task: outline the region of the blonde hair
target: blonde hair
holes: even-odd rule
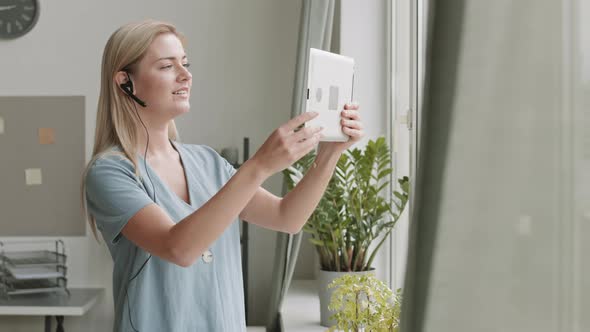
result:
[[[85,182],[88,171],[96,160],[111,152],[111,148],[116,147],[120,148],[121,154],[132,162],[135,168],[135,173],[139,178],[139,172],[137,160],[138,129],[140,124],[133,105],[134,101],[123,93],[115,81],[115,75],[120,71],[124,70],[132,73],[137,70],[137,65],[145,55],[153,40],[161,34],[171,33],[178,37],[184,46],[185,41],[184,36],[178,32],[174,26],[168,23],[154,20],[146,20],[138,22],[126,24],[115,31],[108,40],[105,46],[102,59],[100,92],[97,111],[95,137],[92,156],[83,173],[81,190],[83,214],[89,223],[96,239],[98,240],[95,218],[88,212],[86,197],[86,186]],[[178,140],[178,134],[175,123],[171,120],[168,127],[169,139]]]

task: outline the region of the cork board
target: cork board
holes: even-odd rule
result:
[[[80,206],[80,191],[81,177],[85,163],[85,108],[84,96],[16,97],[0,97],[0,121],[2,125],[0,137],[0,236],[85,236],[85,225]]]

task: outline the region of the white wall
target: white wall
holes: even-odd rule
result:
[[[110,34],[118,27],[126,22],[151,17],[172,22],[188,37],[187,49],[193,75],[192,111],[177,120],[183,141],[209,145],[217,149],[232,145],[241,148],[243,136],[251,137],[251,154],[259,147],[271,131],[289,118],[300,8],[300,1],[253,0],[246,2],[225,0],[209,1],[83,1],[64,0],[60,1],[41,1],[41,13],[36,27],[24,37],[11,41],[0,41],[0,96],[47,95],[86,95],[86,159],[90,157],[93,140],[99,85],[100,62],[103,48]],[[64,238],[68,255],[68,271],[69,285],[73,287],[107,287],[107,295],[83,318],[65,318],[66,331],[106,331],[112,322],[111,272],[112,263],[106,247],[88,236]],[[250,283],[252,321],[260,325],[264,322],[269,293],[266,285],[270,283],[275,237],[273,232],[255,229],[251,233],[251,260],[250,269],[254,275]],[[1,316],[0,331],[29,331],[42,330],[42,317],[11,317]],[[276,194],[280,193],[280,178],[274,176],[264,186]],[[0,218],[0,223],[14,222]],[[18,238],[0,238],[0,240],[15,240]]]
[[[390,118],[388,114],[387,105],[388,92],[386,79],[387,57],[386,29],[388,29],[386,22],[386,5],[384,1],[343,0],[341,7],[341,29],[340,48],[343,55],[352,56],[355,60],[355,76],[354,99],[359,103],[366,134],[365,138],[357,144],[358,148],[364,146],[369,139],[375,139],[380,136],[387,136]],[[374,261],[377,277],[384,281],[388,280],[390,267],[388,255],[389,251],[389,244],[387,240],[380,250]]]
[[[396,110],[394,115],[389,114],[388,105],[389,94],[387,80],[387,65],[388,61],[387,40],[392,37],[386,32],[391,29],[387,19],[388,1],[342,0],[340,48],[342,54],[355,58],[355,78],[354,99],[361,104],[361,112],[366,134],[365,139],[357,145],[364,146],[368,140],[384,135],[389,142],[389,135],[394,135],[393,157],[396,161],[394,168],[396,178],[409,175],[409,134],[406,126],[398,121],[405,114],[409,97],[403,86],[392,86],[402,91],[399,95],[394,95],[393,106]],[[373,264],[378,278],[387,282],[391,282],[393,287],[402,287],[403,276],[406,260],[408,228],[408,213],[404,212],[392,234],[395,241],[386,241],[379,251]],[[408,68],[401,67],[394,70],[394,80],[400,84],[407,83],[409,72]],[[404,50],[397,50],[397,55],[403,55],[398,64],[408,60]],[[392,1],[391,7],[406,1]],[[390,256],[390,247],[393,243],[392,254]],[[408,37],[397,35],[398,38]],[[401,22],[402,26],[408,22]]]
[[[386,100],[387,96],[386,85],[386,24],[385,1],[343,0],[341,6],[341,31],[340,44],[341,54],[353,57],[355,61],[355,77],[354,98],[360,105],[360,111],[365,129],[366,137],[356,145],[362,148],[368,140],[387,134],[387,119]]]

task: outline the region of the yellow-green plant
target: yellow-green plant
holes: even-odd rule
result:
[[[408,200],[409,184],[408,176],[398,179],[401,191],[392,190],[391,200],[386,197],[387,190],[391,188],[389,179],[392,172],[390,150],[382,136],[375,140],[370,140],[363,151],[357,148],[345,151],[341,156],[337,164],[334,175],[330,180],[324,195],[302,230],[311,234],[310,240],[319,254],[321,268],[325,271],[368,271],[377,252],[394,227]],[[290,191],[312,165],[315,159],[315,153],[313,151],[282,172]],[[377,241],[375,246],[370,248],[373,241]]]
[[[381,281],[371,274],[359,275],[348,274],[336,279],[327,286],[334,289],[328,309],[335,312],[331,317],[337,324],[329,329],[329,331],[357,331],[362,330],[366,332],[398,332],[400,319],[401,307],[401,289],[398,289],[395,293]]]

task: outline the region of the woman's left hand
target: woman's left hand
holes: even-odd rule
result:
[[[347,142],[320,142],[318,149],[320,151],[329,151],[332,153],[341,153],[360,140],[364,135],[363,127],[358,110],[360,105],[352,103],[354,104],[345,104],[344,109],[341,113],[342,132],[350,137]]]

